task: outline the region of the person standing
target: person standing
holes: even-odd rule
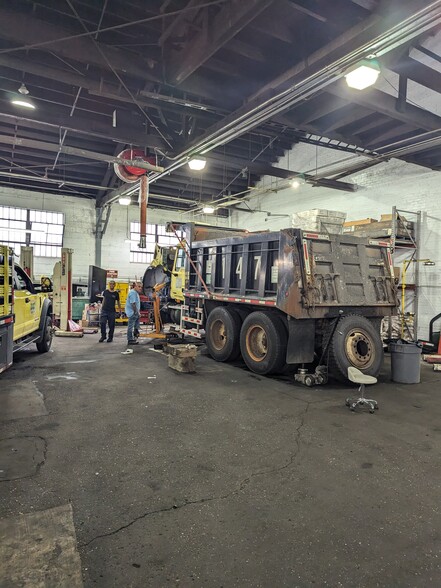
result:
[[[100,343],[106,341],[106,329],[108,324],[109,329],[107,341],[109,343],[113,341],[113,337],[115,325],[116,311],[116,303],[118,306],[118,312],[121,313],[119,292],[115,290],[115,281],[109,281],[109,287],[102,294],[103,299],[100,318],[101,334]]]
[[[125,312],[128,318],[128,325],[127,334],[128,344],[131,345],[138,344],[136,336],[139,332],[140,310],[141,304],[139,295],[142,291],[142,284],[139,282],[134,282],[128,295],[125,308]]]

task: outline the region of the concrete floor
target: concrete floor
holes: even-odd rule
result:
[[[387,363],[382,380],[370,391],[381,405],[377,414],[352,414],[343,404],[351,389],[337,386],[309,389],[288,382],[256,376],[239,366],[216,363],[208,357],[199,357],[197,374],[178,374],[168,369],[166,359],[144,342],[134,349],[134,355],[121,355],[125,342],[122,330],[111,344],[97,344],[98,336],[90,335],[78,340],[56,339],[51,353],[42,356],[30,351],[19,354],[12,369],[0,376],[0,398],[10,406],[19,390],[28,389],[41,400],[9,412],[1,424],[3,444],[0,456],[10,467],[9,481],[1,482],[1,519],[71,504],[85,587],[123,587],[199,586],[203,587],[360,586],[441,586],[441,385],[441,375],[423,364],[421,385],[407,386],[390,383]],[[21,447],[21,465],[10,459],[11,443]]]

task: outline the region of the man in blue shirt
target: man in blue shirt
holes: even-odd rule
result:
[[[141,304],[139,295],[142,291],[142,286],[141,282],[136,282],[132,284],[132,288],[128,293],[125,309],[125,313],[128,318],[128,327],[127,332],[128,344],[130,345],[139,344],[134,334],[139,332],[140,308]]]

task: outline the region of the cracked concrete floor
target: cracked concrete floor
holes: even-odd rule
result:
[[[208,357],[199,357],[197,374],[179,374],[168,369],[165,357],[152,351],[146,342],[135,347],[133,355],[123,356],[124,332],[118,332],[113,344],[97,344],[97,335],[78,340],[56,339],[51,353],[41,356],[31,351],[20,353],[13,368],[0,377],[1,390],[19,388],[23,381],[34,383],[41,394],[48,414],[2,422],[2,439],[29,438],[45,439],[45,460],[27,477],[1,482],[1,518],[71,503],[85,586],[118,587],[202,586],[206,587],[343,586],[441,586],[440,450],[441,446],[441,374],[422,366],[423,384],[403,387],[389,382],[387,365],[381,382],[370,390],[381,406],[377,414],[352,414],[344,405],[344,399],[353,389],[334,386],[313,389],[254,375],[239,366],[216,363]]]

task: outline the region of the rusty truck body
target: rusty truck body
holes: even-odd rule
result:
[[[378,375],[383,361],[383,347],[380,335],[380,323],[384,316],[395,314],[397,301],[391,253],[388,242],[345,235],[321,234],[291,228],[273,232],[266,232],[191,242],[189,276],[181,319],[181,328],[185,334],[205,339],[210,354],[218,361],[230,361],[241,355],[250,370],[260,374],[281,372],[292,366],[314,366],[324,356],[330,371],[340,378],[347,378],[347,367],[354,366],[369,375]]]

